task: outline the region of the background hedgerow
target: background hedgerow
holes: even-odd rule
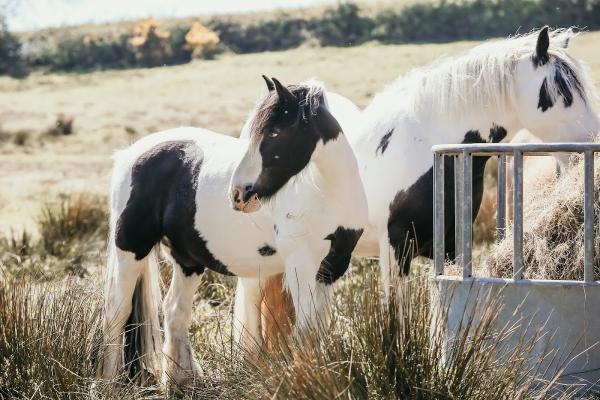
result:
[[[7,27],[5,18],[0,13],[0,75],[7,75],[15,77],[22,77],[26,75],[26,69],[22,58],[21,57],[21,49],[22,45],[18,38],[9,32]]]
[[[577,26],[592,30],[600,28],[600,0],[435,0],[417,2],[402,6],[387,5],[378,7],[360,6],[352,2],[342,2],[333,7],[301,12],[280,12],[261,18],[246,16],[224,16],[201,20],[204,26],[215,32],[219,46],[207,52],[198,52],[192,57],[194,50],[184,38],[199,20],[183,20],[162,24],[153,20],[146,20],[131,26],[124,23],[119,29],[95,27],[92,34],[88,29],[45,30],[38,33],[16,36],[9,34],[0,21],[0,57],[0,74],[13,74],[27,66],[62,71],[74,71],[171,65],[187,62],[198,57],[210,58],[220,51],[243,53],[284,50],[297,47],[305,43],[317,43],[323,46],[355,46],[370,40],[385,43],[438,42],[506,36],[540,27],[547,24],[557,27]],[[140,37],[140,27],[149,27]],[[28,50],[21,53],[21,46]]]

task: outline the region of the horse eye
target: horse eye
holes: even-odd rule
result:
[[[279,159],[279,155],[275,155],[274,158],[275,159]]]
[[[288,110],[284,110],[284,114],[288,114],[290,112]]]
[[[269,137],[274,138],[278,136],[278,133],[272,132],[274,133],[270,133]]]

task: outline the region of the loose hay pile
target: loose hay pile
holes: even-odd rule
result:
[[[524,221],[523,253],[524,265],[524,277],[530,279],[558,279],[583,280],[584,250],[584,214],[583,207],[584,188],[583,156],[579,155],[571,158],[571,167],[559,178],[541,184],[532,194],[529,201],[525,202],[523,211]],[[505,239],[491,250],[491,253],[486,262],[491,276],[512,278],[512,263],[513,245],[512,226],[508,226]],[[595,256],[594,263],[595,277],[600,271],[600,225],[596,218],[595,227]],[[600,216],[600,185],[596,184],[595,191],[595,215]],[[600,166],[597,160],[595,164],[595,182],[600,184]]]

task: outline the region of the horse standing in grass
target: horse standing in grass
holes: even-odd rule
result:
[[[340,124],[331,114],[324,89],[318,82],[286,88],[277,81],[264,78],[270,90],[251,118],[252,136],[250,142],[195,128],[181,128],[149,135],[116,154],[111,182],[109,255],[105,284],[104,352],[97,371],[102,378],[111,378],[122,372],[134,376],[143,369],[166,381],[184,383],[194,378],[199,371],[188,337],[193,297],[205,268],[221,273],[238,277],[234,314],[236,339],[245,345],[260,340],[260,317],[261,287],[271,275],[284,272],[287,286],[293,296],[297,323],[301,329],[314,321],[327,319],[326,307],[332,284],[347,270],[352,252],[367,222],[366,198],[361,184],[356,160]],[[161,295],[156,251],[161,249],[173,265],[173,276],[164,303],[164,347],[159,322]],[[260,159],[252,193],[236,183],[244,176],[237,167],[240,162],[244,169]],[[227,198],[230,181],[233,209],[256,212],[249,216],[233,210]],[[258,196],[268,206],[257,212]],[[249,155],[247,149],[257,150]]]
[[[377,95],[357,119],[359,123],[346,131],[359,165],[360,174],[368,200],[369,224],[356,248],[355,254],[359,256],[378,256],[386,292],[389,287],[392,270],[407,275],[413,257],[420,255],[431,257],[433,240],[433,161],[431,147],[438,144],[495,142],[512,136],[521,129],[527,129],[545,142],[577,142],[590,141],[600,128],[600,120],[595,109],[598,97],[587,71],[582,62],[569,54],[567,45],[575,35],[571,30],[553,30],[545,28],[530,34],[483,44],[458,57],[443,59],[431,66],[416,69],[399,78]],[[447,257],[454,260],[453,162],[445,163],[446,182],[445,199],[445,241]],[[477,215],[482,196],[485,159],[475,157],[473,165],[473,217]],[[271,284],[272,291],[264,296],[271,305],[285,303],[276,284]],[[331,107],[333,115],[337,117],[336,108]]]

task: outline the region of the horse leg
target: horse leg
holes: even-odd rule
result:
[[[173,274],[169,290],[164,301],[164,314],[165,340],[163,350],[164,355],[163,382],[173,381],[178,384],[184,384],[195,378],[200,372],[200,367],[195,357],[190,344],[188,333],[191,320],[193,297],[201,281],[202,275],[195,272],[188,276],[178,264],[174,263]]]
[[[293,302],[296,316],[296,326],[299,330],[305,328],[314,323],[327,325],[329,316],[328,309],[329,301],[332,291],[332,285],[327,285],[317,281],[317,272],[319,269],[319,264],[309,250],[305,249],[299,249],[286,258],[285,264],[285,276],[284,274],[285,285],[288,290]]]
[[[379,244],[380,253],[379,260],[383,287],[386,301],[389,301],[390,291],[391,287],[397,288],[401,284],[406,284],[410,271],[410,267],[414,254],[411,241],[408,234],[403,235],[403,240],[401,237],[393,247],[390,243],[391,242],[387,231],[380,237]],[[400,246],[401,251],[398,251],[396,246]]]
[[[295,318],[293,304],[288,292],[284,289],[283,274],[277,274],[267,279],[263,291],[263,299],[261,307],[261,317],[262,337],[267,348],[272,349],[276,348],[279,342],[285,338],[291,333]]]
[[[148,265],[148,256],[141,260],[136,260],[133,253],[122,251],[112,243],[109,251],[108,266],[105,278],[105,311],[103,329],[104,352],[101,357],[97,373],[103,379],[110,379],[115,377],[123,371],[124,363],[124,343],[123,338],[126,322],[132,311],[132,299],[137,282],[142,272]]]
[[[254,346],[261,345],[262,340],[260,326],[261,321],[260,312],[261,302],[262,298],[261,287],[262,280],[258,278],[238,278],[234,306],[234,333],[236,342],[247,349],[252,349]]]

